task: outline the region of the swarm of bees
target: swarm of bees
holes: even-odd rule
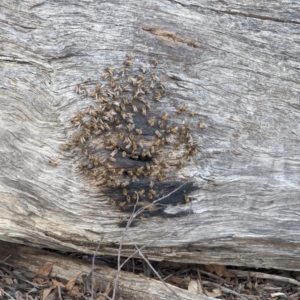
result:
[[[110,202],[124,211],[132,212],[134,207],[145,206],[149,207],[142,217],[146,217],[163,212],[168,204],[188,203],[191,199],[186,195],[194,189],[193,184],[186,185],[181,190],[180,187],[184,182],[174,179],[176,175],[176,170],[180,169],[197,154],[198,144],[194,142],[190,125],[183,121],[183,125],[171,121],[172,115],[181,115],[184,121],[184,113],[190,116],[194,115],[186,105],[175,108],[175,112],[166,112],[163,103],[166,94],[166,90],[157,71],[158,61],[152,60],[149,67],[142,66],[134,67],[134,55],[130,52],[121,68],[107,67],[102,77],[102,82],[91,89],[81,84],[76,85],[75,92],[94,99],[93,104],[84,109],[79,111],[71,118],[71,122],[76,130],[69,143],[60,148],[64,151],[79,149],[81,154],[81,162],[76,168],[89,178],[90,183],[98,186],[105,190],[112,200]],[[165,197],[162,202],[150,204],[178,187],[177,193],[169,197]]]

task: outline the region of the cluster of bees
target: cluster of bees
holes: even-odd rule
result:
[[[177,106],[173,112],[165,112],[171,108],[163,103],[166,98],[166,88],[157,74],[158,64],[157,60],[151,61],[148,66],[135,67],[133,63],[133,54],[129,53],[120,69],[106,67],[101,82],[91,89],[79,83],[76,87],[76,93],[93,99],[93,104],[77,112],[71,121],[76,131],[68,144],[62,146],[62,150],[80,149],[81,160],[77,168],[87,177],[91,184],[99,186],[111,199],[112,204],[124,211],[132,212],[135,207],[147,207],[143,215],[145,217],[164,213],[166,206],[189,202],[188,193],[196,188],[192,184],[176,179],[176,170],[181,168],[197,153],[198,144],[194,142],[190,125],[184,122],[185,115],[191,116],[195,114],[189,111],[187,105]],[[177,115],[177,123],[170,121],[170,115]],[[175,190],[169,197],[164,196]],[[153,202],[162,197],[162,201]],[[183,122],[179,124],[178,119]]]

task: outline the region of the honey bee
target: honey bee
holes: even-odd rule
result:
[[[154,99],[157,103],[158,102],[161,100],[162,96],[162,94],[160,92],[156,91],[155,94]]]
[[[116,206],[116,201],[112,199],[110,199],[109,202],[110,205],[115,206]]]
[[[86,87],[84,87],[82,88],[83,92],[83,95],[88,96],[88,92]]]
[[[147,162],[145,166],[147,171],[150,171],[150,164],[148,163]]]
[[[152,189],[154,185],[154,182],[151,180],[149,183],[149,187]]]
[[[150,152],[148,150],[144,149],[143,148],[141,155],[142,159],[143,158],[147,156],[148,156],[149,153],[151,157],[151,155]]]
[[[153,199],[153,195],[148,193],[147,196],[149,200],[152,200]]]
[[[77,118],[81,119],[83,117],[84,113],[82,110],[79,110],[76,115],[77,117]]]
[[[164,128],[165,124],[163,121],[158,121],[159,128],[162,129]]]
[[[162,144],[162,140],[160,139],[158,139],[155,143],[154,141],[154,146],[158,147],[159,146]]]
[[[117,154],[118,150],[117,148],[115,149],[111,152],[110,156],[113,157]]]
[[[118,130],[119,130],[124,126],[121,124],[118,125],[114,127]]]
[[[81,89],[81,85],[79,84],[77,84],[75,88],[75,91],[78,95]]]
[[[150,103],[146,101],[143,102],[144,104],[145,109],[150,109]]]
[[[125,112],[121,111],[121,116],[123,119],[124,121],[127,117],[127,116]]]
[[[145,106],[144,105],[141,109],[142,115],[146,116],[147,114],[147,110]]]
[[[125,68],[121,68],[119,71],[119,75],[120,73],[122,77],[124,76],[125,72]]]
[[[111,156],[108,160],[111,162],[115,162],[116,160],[116,158],[112,157]]]
[[[129,124],[126,126],[129,132],[133,132],[132,131],[134,127],[134,125],[133,124]]]
[[[181,114],[181,113],[186,111],[188,108],[189,107],[185,104],[181,107],[177,107],[176,110],[177,114]]]
[[[190,199],[186,194],[184,197],[185,203],[190,203]]]
[[[132,108],[133,112],[137,112],[138,110],[136,105],[132,104]]]
[[[177,166],[178,169],[182,169],[183,165],[182,161],[180,160],[179,160],[176,166]]]
[[[159,139],[160,138],[162,137],[162,134],[157,130],[156,129],[155,133]]]
[[[138,96],[137,99],[139,102],[145,103],[144,98],[143,96]]]
[[[111,75],[112,77],[114,69],[112,67],[108,67],[104,70],[108,73],[110,74],[108,75]]]
[[[150,94],[150,89],[147,87],[143,86],[140,88],[142,88],[145,94]]]
[[[117,92],[113,93],[113,97],[115,100],[119,99],[119,91],[115,91]]]
[[[109,72],[106,72],[103,74],[103,78],[106,79],[110,76],[110,73]]]
[[[143,194],[144,196],[145,190],[139,190],[138,193],[141,197]]]
[[[130,195],[126,195],[126,201],[129,205],[131,203],[131,199]]]
[[[155,59],[154,59],[150,61],[152,62],[151,63],[155,66],[159,65],[158,64],[158,61]]]
[[[156,194],[156,192],[152,189],[150,189],[149,192],[149,194],[151,194],[155,196]]]
[[[77,170],[78,169],[81,171],[86,168],[86,165],[80,164],[77,166]]]
[[[133,53],[131,51],[128,55],[127,53],[127,59],[132,60],[134,57]]]
[[[207,126],[201,121],[199,124],[199,128],[202,129],[203,129]]]
[[[81,135],[83,136],[80,136],[79,142],[83,145],[86,141],[85,138],[85,136]]]
[[[111,88],[115,88],[116,84],[115,80],[113,78],[110,82],[110,86]]]
[[[103,125],[106,130],[110,130],[110,126],[105,122]]]
[[[138,168],[135,173],[138,177],[139,176],[142,174],[144,167],[142,166]]]
[[[127,196],[128,194],[128,192],[126,188],[125,189],[124,187],[122,192],[124,196]]]
[[[56,160],[52,159],[49,159],[48,163],[52,166],[57,166],[57,164],[58,164]]]
[[[157,180],[159,181],[163,181],[164,179],[164,177],[162,173],[159,173],[157,176]]]
[[[166,162],[161,162],[161,166],[166,169],[170,167]]]
[[[122,156],[123,158],[127,156],[127,152],[126,151],[122,151]]]
[[[132,178],[132,182],[135,182],[137,180],[137,176],[135,175],[133,175]]]
[[[113,140],[109,140],[108,143],[113,147],[117,147],[117,143]]]
[[[139,87],[142,85],[143,81],[144,80],[140,79],[136,81],[135,85]]]
[[[189,111],[189,116],[192,117],[194,117],[195,113],[196,112],[192,111],[190,113]]]
[[[124,171],[124,169],[119,169],[121,170],[117,170],[119,171],[115,174],[118,175],[120,175],[118,176],[123,175]]]
[[[118,203],[118,206],[122,208],[127,204],[127,201],[123,201],[123,202]]]
[[[156,165],[159,165],[159,161],[155,158],[152,158],[152,162]]]
[[[143,133],[141,129],[136,129],[136,133],[139,135],[141,135]]]
[[[68,151],[70,149],[70,145],[64,144],[66,145],[63,145],[59,148],[63,151]]]
[[[125,61],[125,65],[128,66],[132,66],[133,62],[133,61],[129,59]]]
[[[187,143],[190,145],[194,144],[193,143],[193,137],[189,134],[188,133],[186,137],[187,139]]]
[[[153,119],[149,118],[148,120],[148,124],[151,128],[152,127],[155,125],[155,121]]]
[[[146,72],[146,68],[144,66],[140,66],[139,68],[142,73],[145,73]]]
[[[133,172],[129,170],[128,172],[127,170],[127,174],[132,177],[134,174]]]
[[[124,187],[128,186],[130,183],[129,181],[125,181],[121,183],[121,186]]]
[[[163,90],[165,90],[165,86],[161,83],[157,85],[157,87]]]
[[[98,171],[94,169],[91,173],[91,174],[93,177],[97,177],[98,175]]]
[[[169,115],[167,114],[169,113],[166,113],[162,116],[162,120],[167,120]]]
[[[129,91],[129,85],[125,85],[127,86],[122,87],[122,91],[125,92]]]
[[[169,137],[166,137],[165,139],[166,143],[170,144],[172,141],[173,140]]]
[[[173,128],[172,128],[170,132],[173,134],[176,134],[178,131],[178,127],[177,126]]]
[[[152,76],[151,77],[154,82],[159,80],[159,79],[155,73],[154,73],[150,75]]]

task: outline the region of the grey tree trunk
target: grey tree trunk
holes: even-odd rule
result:
[[[126,223],[135,202],[147,208],[124,238],[122,256],[131,255],[134,242],[139,246],[148,245],[142,250],[149,259],[191,263],[211,263],[300,270],[299,200],[300,190],[300,125],[299,84],[300,30],[299,1],[239,1],[232,4],[221,1],[112,1],[102,2],[54,1],[5,1],[1,2],[1,30],[0,163],[0,239],[5,241],[55,249],[93,252],[101,240],[99,253],[117,255],[123,229],[118,225]],[[110,124],[108,129],[88,128],[86,124],[94,118],[102,106],[106,109],[102,115],[116,118],[98,125]],[[131,114],[121,118],[121,105],[127,92],[134,103],[126,103],[126,109],[131,106]],[[133,126],[131,143],[117,142],[130,134],[128,126]],[[95,168],[95,156],[107,160]],[[136,154],[132,141],[136,140],[138,149]],[[150,203],[162,197],[163,203]],[[148,119],[154,120],[155,125],[150,127]],[[161,142],[150,154],[145,153]],[[124,125],[118,133],[117,125]],[[141,166],[144,176],[137,171]],[[109,100],[100,99],[105,94]],[[116,149],[117,155],[110,154]]]

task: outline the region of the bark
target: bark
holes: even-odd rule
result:
[[[135,56],[132,69],[138,75],[140,65],[146,66],[146,74],[157,73],[165,86],[166,96],[159,102],[151,102],[151,114],[160,118],[162,113],[168,113],[170,121],[179,126],[190,125],[194,142],[200,145],[197,153],[185,161],[182,169],[174,168],[170,146],[164,147],[159,159],[168,163],[166,179],[154,183],[164,191],[169,185],[174,189],[187,181],[194,183],[185,194],[183,186],[178,195],[167,199],[177,205],[186,195],[191,203],[171,206],[129,229],[124,241],[123,256],[130,255],[134,249],[133,242],[140,246],[149,259],[191,263],[211,263],[300,270],[299,203],[300,178],[299,105],[299,4],[294,0],[278,2],[239,1],[234,4],[227,4],[223,1],[145,1],[141,3],[134,1],[83,2],[71,1],[42,2],[32,1],[1,1],[1,66],[0,129],[1,135],[0,178],[0,240],[39,247],[92,253],[101,240],[100,254],[116,255],[123,231],[119,226],[120,221],[131,214],[120,209],[119,190],[107,190],[79,172],[83,154],[77,148],[64,152],[60,148],[71,140],[76,131],[70,121],[77,112],[95,104],[95,100],[85,95],[84,87],[90,95],[97,84],[105,81],[102,76],[106,67],[121,68],[127,53],[132,52]],[[185,215],[174,218],[167,214],[176,212]],[[188,112],[177,113],[186,104]],[[153,60],[158,60],[158,66],[154,66]],[[111,197],[117,206],[111,206]]]

